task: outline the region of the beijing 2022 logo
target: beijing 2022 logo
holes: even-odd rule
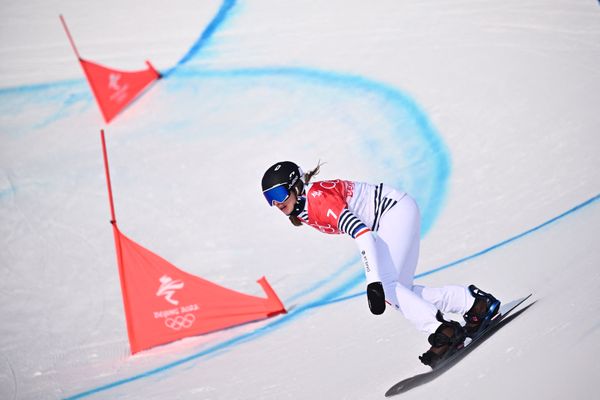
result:
[[[154,312],[154,318],[164,318],[164,324],[169,328],[176,331],[192,327],[196,319],[195,315],[190,311],[197,311],[199,308],[197,304],[194,304],[186,306],[176,307],[166,310]],[[184,288],[185,284],[182,280],[175,280],[165,274],[159,279],[160,285],[155,295],[162,298],[170,304],[174,306],[179,306],[180,301],[175,298],[178,291]]]
[[[180,301],[173,299],[175,291],[183,288],[185,283],[179,280],[174,280],[168,276],[164,274],[159,280],[161,284],[155,296],[165,296],[165,300],[169,302],[170,304],[174,305],[178,305]]]

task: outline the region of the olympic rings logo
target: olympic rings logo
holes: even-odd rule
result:
[[[335,180],[327,181],[323,181],[319,182],[320,186],[325,189],[334,189],[339,181],[341,180],[337,179]]]
[[[311,226],[317,229],[323,233],[329,234],[333,234],[337,233],[337,230],[330,225],[331,224],[323,225],[319,225],[319,224],[315,222],[316,223],[310,223]]]
[[[165,321],[165,325],[169,328],[177,331],[185,328],[186,329],[190,328],[194,323],[196,318],[195,318],[194,314],[187,314],[182,316],[177,316],[173,318],[167,318]]]

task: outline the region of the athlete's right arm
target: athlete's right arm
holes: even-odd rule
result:
[[[346,207],[340,215],[338,226],[339,229],[354,238],[360,252],[366,278],[368,284],[372,282],[380,281],[378,270],[378,260],[376,248],[376,238],[373,232],[358,218]]]
[[[372,231],[368,230],[354,239],[359,249],[367,283],[368,284],[381,281],[378,268],[378,258],[376,246],[375,236]]]

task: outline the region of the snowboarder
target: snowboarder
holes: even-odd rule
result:
[[[368,307],[374,315],[383,314],[387,304],[399,311],[419,330],[428,333],[431,347],[419,358],[423,363],[432,367],[441,359],[448,356],[462,346],[466,337],[472,336],[498,312],[500,303],[491,295],[480,290],[473,285],[468,287],[452,285],[437,288],[413,285],[414,275],[418,259],[420,240],[420,216],[417,204],[408,194],[381,183],[376,185],[339,179],[314,182],[310,181],[320,170],[321,164],[305,174],[295,162],[281,161],[269,167],[262,178],[262,191],[268,203],[282,211],[296,227],[307,224],[327,234],[346,234],[352,237],[358,246],[366,277]],[[444,319],[445,313],[464,314],[465,325]]]

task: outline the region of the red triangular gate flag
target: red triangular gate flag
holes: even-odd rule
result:
[[[65,21],[64,17],[60,14],[60,19],[74,52],[82,67],[106,123],[108,123],[125,107],[133,100],[150,84],[161,77],[161,76],[147,60],[146,62],[148,68],[144,70],[128,72],[109,68],[87,60],[84,60],[79,53]]]
[[[148,68],[144,70],[129,72],[115,70],[80,58],[79,60],[81,64],[106,123],[108,123],[128,104],[134,99],[149,85],[160,77],[160,75],[147,60],[146,63]]]
[[[266,298],[256,297],[231,290],[180,270],[172,264],[126,237],[114,224],[122,286],[131,351],[135,353],[155,346],[190,336],[202,334],[261,319],[286,312],[284,307],[264,277],[258,281],[267,294]]]
[[[264,276],[258,281],[268,297],[264,298],[244,294],[218,285],[196,276],[184,272],[159,256],[146,249],[121,233],[117,226],[104,132],[101,130],[102,147],[109,200],[121,286],[131,351],[133,353],[186,337],[210,332],[253,321],[262,319],[286,312],[285,308]]]

